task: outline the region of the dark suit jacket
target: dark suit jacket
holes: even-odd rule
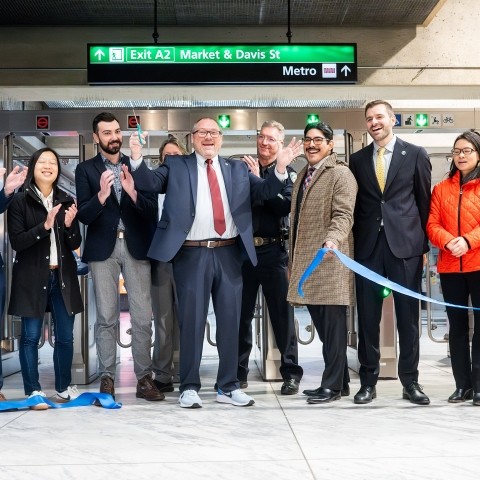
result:
[[[196,208],[198,176],[196,154],[191,155],[167,157],[164,164],[154,171],[150,171],[143,161],[140,166],[133,174],[136,187],[144,191],[160,193],[167,193],[164,204],[161,218],[158,224],[148,256],[154,259],[166,262],[170,261],[180,249],[188,234],[194,221]],[[219,156],[219,161],[223,176],[230,208],[233,219],[249,258],[255,266],[257,261],[253,239],[251,202],[264,200],[275,197],[281,191],[285,184],[272,175],[265,181],[249,173],[245,163],[240,161],[231,161]]]
[[[94,261],[102,261],[109,258],[115,246],[118,223],[121,218],[125,227],[125,238],[128,250],[135,259],[142,260],[146,259],[158,215],[158,207],[157,196],[153,194],[143,193],[137,190],[137,201],[135,205],[128,195],[122,191],[121,202],[117,201],[113,186],[111,195],[107,199],[105,206],[100,203],[97,195],[100,190],[100,176],[107,169],[99,153],[97,156],[78,165],[75,174],[76,189],[78,212],[78,219],[88,227],[82,258],[83,262]],[[129,157],[122,155],[121,162],[130,168]]]
[[[386,237],[393,254],[399,258],[408,258],[421,255],[428,251],[426,232],[426,225],[428,218],[431,193],[431,164],[427,153],[424,148],[406,142],[397,137],[383,193],[381,191],[376,178],[373,161],[373,143],[350,156],[350,167],[357,181],[359,189],[357,194],[353,229],[355,258],[360,260],[369,257],[373,250],[378,236],[382,218]]]

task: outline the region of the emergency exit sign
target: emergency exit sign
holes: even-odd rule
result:
[[[283,45],[267,44],[178,45],[121,44],[109,45],[88,44],[87,51],[88,83],[93,84],[318,84],[355,83],[357,79],[357,63],[356,44],[289,44]]]

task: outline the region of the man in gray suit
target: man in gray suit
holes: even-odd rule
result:
[[[301,142],[292,141],[279,155],[275,173],[265,181],[248,172],[245,162],[231,161],[218,156],[222,143],[222,133],[215,119],[202,118],[194,126],[191,133],[194,153],[186,156],[167,157],[165,163],[151,172],[141,160],[141,145],[136,132],[131,138],[133,177],[137,188],[147,192],[166,193],[164,206],[148,256],[159,261],[172,262],[177,291],[180,334],[180,407],[197,409],[203,405],[198,393],[201,387],[199,371],[209,299],[211,294],[217,323],[216,338],[219,358],[217,402],[241,406],[253,406],[254,400],[240,389],[237,374],[239,321],[241,305],[243,255],[247,255],[254,266],[257,262],[253,239],[251,203],[275,197],[282,189],[287,176],[286,167],[300,152]],[[129,175],[128,169],[124,169],[125,175]]]
[[[359,186],[356,202],[353,231],[354,235],[354,253],[357,261],[377,273],[416,292],[420,292],[423,261],[423,254],[428,251],[426,231],[431,192],[431,164],[427,153],[424,148],[408,143],[395,136],[392,129],[397,120],[390,104],[381,99],[366,104],[365,111],[367,130],[374,142],[350,157],[350,166]],[[379,328],[382,312],[383,298],[381,294],[382,287],[356,274],[356,290],[359,331],[358,356],[359,354],[361,388],[354,398],[354,402],[360,404],[370,403],[376,396],[376,384],[378,379],[380,354],[379,343]],[[416,404],[426,405],[430,402],[418,382],[419,342],[419,301],[410,297],[394,292],[394,298],[400,349],[398,368],[399,377],[403,387],[403,397]]]

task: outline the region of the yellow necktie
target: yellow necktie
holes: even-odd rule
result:
[[[377,152],[377,156],[375,168],[376,177],[379,185],[382,192],[384,191],[385,183],[385,168],[384,157],[385,147],[380,147]]]

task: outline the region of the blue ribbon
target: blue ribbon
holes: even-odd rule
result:
[[[110,409],[117,409],[121,408],[122,404],[114,401],[112,396],[110,394],[93,392],[84,392],[75,399],[64,403],[57,403],[50,400],[45,397],[39,395],[23,400],[0,401],[0,411],[7,411],[25,409],[41,404],[47,404],[49,408],[53,408],[55,409],[88,406],[96,404],[96,400],[103,408]]]
[[[458,305],[439,301],[415,292],[385,278],[346,256],[338,250],[327,248],[323,248],[318,251],[316,256],[303,274],[298,285],[298,293],[302,298],[304,294],[302,287],[303,284],[322,261],[326,253],[330,251],[334,253],[345,266],[357,274],[380,285],[402,294],[421,300],[432,303],[445,306],[465,309],[480,310],[480,308]]]

